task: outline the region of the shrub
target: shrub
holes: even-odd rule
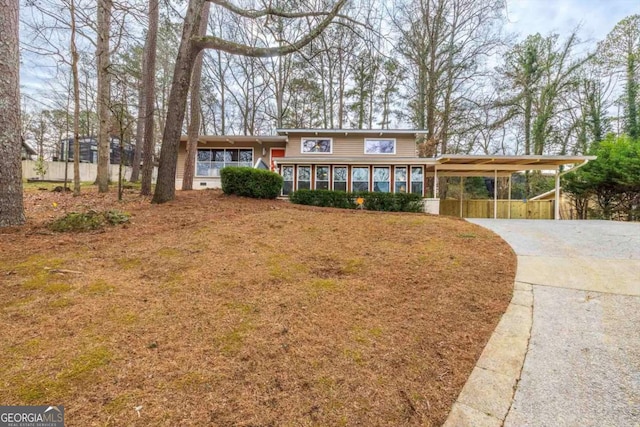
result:
[[[256,169],[249,167],[226,167],[221,170],[221,177],[222,189],[225,194],[233,194],[245,197],[274,199],[280,195],[283,183],[283,179],[279,174],[266,170]]]
[[[396,212],[423,212],[422,196],[418,194],[408,193],[392,193],[371,192],[367,193],[363,193],[361,196],[364,200],[364,208],[368,210]]]
[[[290,194],[289,198],[292,203],[315,206],[353,209],[357,208],[357,204],[356,200],[360,197],[364,199],[363,208],[368,210],[398,212],[423,212],[422,198],[419,194],[402,193],[360,192],[349,193],[340,191],[322,190],[298,190]]]
[[[129,221],[130,215],[126,213],[115,210],[100,212],[91,210],[85,213],[72,212],[52,222],[49,227],[52,231],[61,232],[78,232],[89,231],[99,229],[107,225],[115,225],[125,223]]]
[[[297,204],[325,207],[331,207],[347,209],[354,209],[357,207],[355,194],[340,191],[322,190],[307,190],[303,189],[291,193],[289,196],[290,201]]]

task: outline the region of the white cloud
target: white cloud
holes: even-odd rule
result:
[[[518,33],[520,37],[539,32],[544,35],[554,32],[564,36],[568,35],[571,31],[579,25],[581,26],[580,34],[583,39],[595,42],[603,39],[618,22],[623,18],[630,15],[640,13],[640,2],[636,0],[507,0],[509,22],[506,26],[508,30]]]

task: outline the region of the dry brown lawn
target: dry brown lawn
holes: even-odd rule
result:
[[[63,193],[26,192],[27,226],[0,230],[0,403],[5,404],[64,404],[68,426],[432,426],[441,425],[510,299],[515,271],[515,256],[505,242],[492,233],[461,220],[417,214],[394,214],[299,207],[283,201],[259,201],[225,196],[216,191],[182,192],[175,201],[158,207],[130,192],[120,204],[113,194],[103,196],[87,190],[79,199]],[[50,233],[45,224],[71,210],[114,207],[132,213],[132,223],[98,232],[75,234]]]

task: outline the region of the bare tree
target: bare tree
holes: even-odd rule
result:
[[[466,132],[466,123],[464,119],[464,104],[482,82],[485,72],[482,68],[483,59],[504,42],[498,26],[503,21],[504,0],[420,0],[401,4],[392,20],[401,34],[401,52],[408,64],[405,71],[409,78],[411,120],[418,128],[426,130],[427,144],[443,153],[448,152],[448,141],[453,134]]]
[[[73,83],[73,97],[74,101],[73,128],[74,154],[74,196],[80,195],[80,180],[79,161],[80,157],[79,136],[80,97],[79,90],[78,63],[79,56],[76,44],[76,31],[75,4],[74,0],[70,0],[71,32],[70,42],[72,75]],[[68,156],[68,151],[65,155]]]
[[[23,204],[21,157],[20,110],[19,66],[20,60],[19,56],[18,7],[18,2],[14,0],[0,0],[0,33],[3,39],[0,45],[0,85],[0,227],[22,224],[25,220]]]
[[[253,47],[237,43],[212,35],[198,36],[205,0],[190,0],[183,26],[183,31],[175,67],[166,124],[163,135],[157,183],[153,199],[153,203],[163,203],[175,199],[175,178],[178,149],[193,64],[198,53],[203,49],[216,49],[239,55],[254,57],[265,57],[290,54],[299,50],[308,44],[324,30],[332,22],[346,2],[346,0],[339,0],[328,12],[283,12],[270,7],[260,10],[247,10],[239,8],[223,0],[215,0],[211,2],[238,15],[251,19],[265,18],[272,16],[280,16],[291,19],[318,17],[323,19],[303,37],[292,43],[278,47]]]
[[[599,60],[615,73],[623,72],[625,81],[625,93],[623,97],[624,115],[624,131],[632,138],[640,138],[640,109],[638,105],[638,88],[640,84],[638,74],[640,67],[640,14],[635,14],[627,17],[618,22],[608,35],[605,40],[600,43],[598,48]]]
[[[142,75],[143,83],[143,87],[142,91],[145,97],[144,108],[144,115],[145,119],[144,128],[143,161],[141,195],[151,195],[151,187],[154,164],[155,143],[154,138],[155,85],[156,56],[158,32],[159,8],[159,0],[149,0],[149,27],[145,44],[145,58],[143,62],[146,68]]]
[[[141,53],[143,58],[141,66],[141,73],[138,88],[138,114],[136,124],[135,149],[130,180],[132,182],[137,182],[139,179],[141,158],[144,135],[144,124],[146,115],[145,112],[145,98],[146,100],[145,91],[144,74],[147,70],[146,63],[146,54],[145,52]]]
[[[200,90],[201,86],[203,63],[203,52],[199,52],[194,66],[190,90],[191,97],[190,110],[190,121],[188,129],[188,139],[186,149],[186,155],[184,165],[184,173],[183,177],[182,190],[191,190],[193,187],[193,181],[195,169],[195,158],[200,127],[201,121]],[[199,35],[206,35],[210,3],[206,3],[203,8],[202,19],[200,24]]]
[[[28,51],[44,56],[54,56],[62,63],[70,66],[72,73],[72,79],[68,86],[63,88],[65,92],[65,99],[69,99],[69,91],[73,92],[73,133],[74,155],[74,195],[80,195],[79,150],[80,95],[79,68],[80,55],[77,43],[77,34],[84,34],[78,30],[76,0],[64,1],[62,9],[51,3],[32,2],[28,5],[39,13],[31,15],[31,21],[23,21],[32,34],[34,39],[24,44]],[[57,45],[57,38],[52,36],[53,30],[58,32],[69,30],[69,47]],[[91,115],[89,111],[84,111],[88,119]],[[85,91],[85,98],[89,98],[88,91]],[[85,39],[94,43],[91,39],[84,35]],[[65,186],[66,184],[66,167],[65,169]],[[69,155],[67,150],[65,158]],[[67,139],[69,137],[67,128]],[[68,9],[68,16],[65,14]]]
[[[98,117],[99,121],[98,140],[98,159],[96,183],[98,186],[98,191],[103,193],[108,191],[109,183],[110,147],[109,123],[110,113],[110,86],[111,82],[110,67],[110,33],[112,8],[112,0],[98,0],[97,19],[97,39],[96,46],[97,68],[98,96]]]

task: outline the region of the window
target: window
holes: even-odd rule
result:
[[[333,168],[333,190],[338,191],[347,191],[347,180],[348,172],[346,166],[337,166]]]
[[[294,166],[282,166],[283,185],[282,192],[283,195],[289,195],[293,191],[294,171]]]
[[[411,167],[411,193],[423,194],[423,187],[424,183],[423,168],[421,167]]]
[[[303,189],[311,189],[311,166],[298,166],[298,183],[297,188],[298,190]]]
[[[395,167],[395,193],[403,193],[407,192],[407,167]]]
[[[329,166],[316,166],[316,173],[315,188],[319,190],[329,190]]]
[[[390,167],[374,167],[373,172],[373,192],[390,192]]]
[[[352,167],[352,191],[369,191],[369,167]]]
[[[301,138],[301,153],[309,153],[332,154],[332,138]]]
[[[396,139],[365,139],[364,144],[364,154],[396,154]]]
[[[196,166],[197,176],[216,177],[220,177],[220,169],[229,166],[242,166],[253,167],[253,149],[197,149]]]

